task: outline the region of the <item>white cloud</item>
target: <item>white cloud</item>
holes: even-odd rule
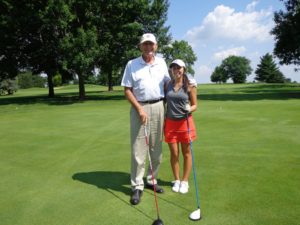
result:
[[[267,41],[272,39],[270,33],[270,31],[273,25],[272,15],[273,15],[271,10],[254,11],[257,2],[255,1],[248,5],[245,12],[235,12],[235,9],[223,5],[219,5],[211,12],[205,17],[201,25],[193,28],[186,32],[186,38],[192,46],[195,46],[197,42],[212,39],[227,39],[243,41],[250,40],[255,40],[259,42]]]
[[[294,69],[297,67],[294,65],[279,65],[279,68],[282,73],[283,73],[286,78],[290,78],[293,82],[294,81],[300,82],[300,72],[296,72]]]
[[[210,77],[212,73],[212,69],[205,65],[201,65],[198,67],[196,67],[195,72],[195,78],[198,84],[199,83],[210,83]]]
[[[246,11],[251,12],[255,10],[255,7],[258,3],[258,1],[254,1],[252,2],[246,6]]]
[[[232,55],[239,56],[246,51],[246,48],[243,46],[239,47],[233,48],[218,52],[214,53],[214,59],[220,61]]]

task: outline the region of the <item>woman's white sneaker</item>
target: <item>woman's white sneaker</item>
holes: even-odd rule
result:
[[[183,194],[187,193],[189,188],[188,182],[186,181],[182,181],[180,184],[179,192]]]
[[[174,192],[179,192],[180,186],[180,180],[177,180],[172,182],[173,183],[172,190]]]

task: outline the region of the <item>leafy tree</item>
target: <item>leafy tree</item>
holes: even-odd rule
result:
[[[101,1],[99,8],[100,19],[97,20],[98,25],[96,26],[98,30],[98,42],[101,49],[101,55],[97,63],[103,77],[105,76],[107,81],[109,91],[113,90],[113,74],[120,70],[124,65],[128,59],[132,58],[138,55],[139,53],[137,46],[138,41],[143,28],[142,24],[139,22],[139,18],[145,13],[143,10],[147,5],[148,1],[135,1],[126,0],[118,2],[106,1]],[[119,76],[121,76],[120,72]]]
[[[234,83],[245,83],[246,81],[247,76],[251,74],[252,70],[251,66],[250,65],[250,60],[247,59],[247,58],[239,56],[230,56],[228,57],[222,61],[222,63],[220,67],[222,70],[224,78],[225,79],[231,78],[232,79]]]
[[[289,65],[290,64],[300,65],[300,0],[288,0],[284,2],[287,11],[285,12],[281,10],[274,13],[274,18],[275,26],[271,32],[275,37],[275,43],[274,54],[280,59],[280,63]]]
[[[69,23],[72,19],[70,16],[69,9],[66,3],[69,0],[51,0],[47,1],[39,0],[32,2],[24,0],[20,0],[16,1],[1,1],[1,9],[3,6],[4,12],[0,25],[0,43],[4,43],[1,47],[1,52],[4,52],[3,56],[0,61],[0,76],[4,77],[5,73],[11,76],[16,76],[19,70],[29,68],[35,75],[45,71],[48,77],[49,97],[54,97],[53,77],[60,68],[59,62],[61,54],[59,47],[59,41],[64,36],[64,32]]]
[[[168,34],[169,27],[164,26],[166,19],[169,4],[167,0],[131,0],[115,1],[97,0],[93,1],[53,0],[46,1],[40,0],[29,2],[24,0],[16,1],[0,1],[1,14],[0,19],[0,79],[4,79],[10,76],[15,77],[19,70],[29,68],[35,75],[44,71],[47,75],[50,98],[54,96],[53,76],[58,72],[62,75],[62,81],[66,82],[76,74],[79,79],[79,88],[80,98],[85,98],[84,83],[93,68],[97,66],[103,75],[107,76],[109,90],[112,90],[113,83],[121,77],[124,66],[128,59],[138,56],[140,53],[137,47],[140,35],[145,32],[153,32],[158,38],[159,46],[165,46],[171,38]]]
[[[192,66],[197,59],[197,58],[191,47],[186,41],[176,41],[171,44],[163,48],[163,52],[164,58],[165,58],[168,65],[175,59],[182,59],[186,64],[188,73],[193,75],[196,73],[195,72],[192,67]]]
[[[8,79],[12,79],[17,76],[20,65],[20,63],[23,59],[20,54],[21,48],[20,44],[22,41],[20,38],[20,34],[22,31],[22,27],[19,28],[19,24],[15,19],[22,19],[21,13],[20,11],[16,12],[14,4],[21,4],[17,1],[8,1],[0,0],[0,12],[1,10],[0,17],[0,81]]]
[[[265,81],[268,83],[282,83],[287,82],[287,81],[284,76],[282,72],[278,70],[278,71],[272,74],[270,74],[269,78]]]
[[[221,82],[226,83],[228,78],[225,76],[224,72],[220,66],[217,66],[211,76],[211,80],[212,82],[221,83]]]
[[[64,68],[68,69],[78,75],[79,85],[79,97],[82,101],[85,97],[85,92],[84,81],[93,69],[96,61],[99,55],[99,47],[97,43],[97,36],[96,29],[89,29],[85,30],[82,28],[78,28],[77,32],[69,35],[63,40],[61,45],[64,50]]]
[[[255,72],[256,74],[255,80],[262,82],[273,83],[283,83],[285,79],[283,74],[279,71],[279,69],[276,65],[271,54],[267,53],[267,54],[262,57],[261,56],[261,60],[260,65],[259,63]]]
[[[70,23],[74,20],[74,16],[71,14],[70,5],[71,0],[50,0],[45,2],[43,0],[41,6],[40,6],[35,3],[30,5],[35,6],[30,12],[35,16],[36,22],[33,23],[37,25],[32,29],[27,49],[29,58],[28,63],[32,69],[33,73],[39,73],[44,72],[47,74],[47,78],[49,91],[48,97],[54,97],[54,86],[53,79],[56,73],[61,69],[62,51],[60,48],[60,43],[62,38],[65,37],[67,28],[68,28]],[[29,24],[29,28],[33,25]]]
[[[120,78],[116,78],[115,76],[121,77],[124,66],[129,59],[136,57],[140,54],[137,44],[142,33],[149,32],[154,33],[157,37],[159,44],[159,48],[169,42],[170,38],[167,34],[169,27],[164,27],[164,24],[167,19],[167,10],[169,5],[167,0],[124,0],[119,2],[107,1],[101,1],[99,14],[102,16],[97,25],[99,35],[99,39],[98,39],[102,57],[100,57],[98,65],[101,71],[101,76],[107,76],[108,86],[108,90],[112,90],[114,80],[120,80]]]
[[[170,43],[171,37],[168,33],[170,27],[164,25],[167,20],[167,16],[169,5],[170,5],[168,0],[146,0],[147,3],[142,11],[144,14],[139,16],[139,20],[138,20],[143,26],[143,32],[150,32],[156,34],[159,44],[158,48],[159,46],[158,52],[162,51],[162,48]]]

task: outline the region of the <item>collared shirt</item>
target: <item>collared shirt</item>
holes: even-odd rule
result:
[[[128,87],[132,88],[134,96],[136,97],[137,101],[146,101],[159,99],[164,97],[164,84],[170,80],[168,69],[164,59],[160,58],[156,56],[153,64],[148,64],[143,60],[142,56],[129,61],[126,66],[122,79],[121,86]]]

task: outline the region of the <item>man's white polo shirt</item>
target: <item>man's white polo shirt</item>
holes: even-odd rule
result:
[[[128,87],[132,88],[134,96],[136,97],[137,101],[143,101],[156,100],[164,97],[164,84],[170,80],[170,78],[165,60],[156,56],[153,64],[148,64],[143,60],[142,56],[129,61],[126,66],[123,76],[121,86]]]

